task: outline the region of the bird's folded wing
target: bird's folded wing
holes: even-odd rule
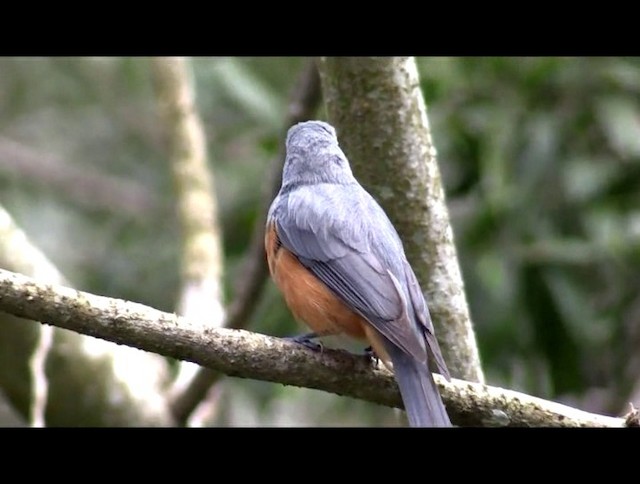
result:
[[[318,209],[320,204],[310,204],[306,207],[295,207],[303,210],[304,216],[275,217],[277,234],[282,245],[299,259],[301,263],[326,285],[351,308],[367,320],[387,339],[418,361],[426,361],[424,330],[415,323],[409,315],[407,305],[412,303],[404,292],[398,279],[370,248],[370,235],[365,230],[345,230],[358,223],[349,225],[349,221],[335,215],[330,216],[322,209]]]

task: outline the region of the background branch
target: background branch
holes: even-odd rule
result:
[[[219,326],[223,324],[224,312],[222,297],[223,254],[213,172],[209,167],[204,131],[195,100],[196,96],[191,65],[186,59],[178,57],[152,59],[152,68],[160,112],[169,143],[169,154],[176,193],[176,198],[182,230],[182,285],[178,310],[181,315],[204,322],[209,326]],[[198,371],[197,367],[190,364],[182,364],[170,394],[182,394]],[[174,414],[178,422],[186,423],[187,412],[179,411]],[[172,405],[173,411],[180,410]]]
[[[44,284],[22,275],[0,269],[0,310],[20,317],[48,322],[64,328],[175,358],[188,360],[232,376],[262,380],[317,389],[391,406],[399,406],[401,401],[392,374],[382,367],[375,368],[368,359],[339,350],[316,352],[289,341],[240,330],[203,327],[190,320],[136,303],[103,297],[60,286]],[[625,427],[625,419],[591,414],[558,404],[508,390],[457,380],[448,383],[436,374],[444,400],[455,424],[486,426],[598,426]]]
[[[13,406],[28,415],[32,426],[58,425],[168,425],[170,421],[159,392],[161,380],[166,373],[166,366],[160,357],[125,347],[117,347],[105,341],[86,337],[76,333],[27,321],[5,321],[10,316],[5,316],[0,332],[0,385]],[[43,282],[68,284],[65,278],[16,224],[10,214],[0,207],[0,266],[32,276]],[[136,364],[136,371],[120,372],[115,370],[123,364]],[[114,394],[121,395],[119,399],[107,398]],[[32,354],[26,366],[25,354]],[[77,396],[72,399],[67,398],[70,392]]]
[[[161,117],[168,136],[171,165],[176,192],[179,217],[182,227],[182,272],[183,286],[180,297],[179,312],[183,315],[210,319],[208,324],[220,325],[223,317],[221,280],[223,271],[222,251],[213,176],[208,166],[206,144],[202,124],[196,108],[191,68],[185,58],[152,58],[152,65]]]
[[[278,156],[271,161],[269,166],[268,181],[265,185],[259,215],[254,224],[250,246],[242,268],[239,272],[240,276],[236,284],[235,296],[228,310],[224,326],[230,328],[244,328],[259,301],[268,276],[268,271],[264,249],[264,229],[269,206],[280,188],[282,168],[285,155],[284,141],[286,132],[290,126],[298,122],[312,118],[320,105],[321,98],[320,81],[315,63],[310,59],[303,68],[291,94],[286,119],[280,135],[280,146]],[[172,402],[173,412],[179,422],[185,422],[188,417],[222,375],[207,368],[201,368],[182,392],[177,393]]]
[[[38,248],[33,245],[26,235],[17,225],[11,215],[0,205],[0,266],[32,276],[43,282],[48,282],[56,284],[67,284],[66,280],[57,269]],[[44,427],[46,423],[45,415],[47,404],[49,387],[46,372],[46,361],[53,342],[54,327],[39,325],[33,328],[35,335],[31,357],[29,361],[31,391],[30,392],[30,407],[28,419],[32,427]],[[5,368],[11,369],[10,365],[6,365]]]
[[[330,120],[336,126],[339,138],[358,178],[383,206],[402,237],[407,255],[426,294],[429,308],[451,375],[466,380],[483,382],[484,378],[473,328],[471,323],[441,179],[414,58],[326,57],[319,62],[323,93]]]

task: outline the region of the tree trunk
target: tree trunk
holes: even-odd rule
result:
[[[471,381],[484,382],[474,331],[470,318],[439,170],[414,58],[370,58],[328,57],[318,60],[323,92],[330,121],[335,125],[340,142],[351,162],[354,174],[384,208],[397,229],[404,243],[407,256],[425,292],[443,354],[452,376]]]

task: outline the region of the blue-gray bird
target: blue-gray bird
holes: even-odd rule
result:
[[[411,426],[452,426],[429,366],[434,361],[438,371],[449,380],[449,373],[440,350],[423,293],[405,254],[402,243],[394,227],[381,207],[353,176],[348,160],[339,146],[335,130],[328,122],[308,121],[291,126],[286,141],[286,157],[281,188],[268,213],[265,243],[270,273],[296,319],[306,324],[319,336],[343,334],[368,341],[376,355],[394,372]]]

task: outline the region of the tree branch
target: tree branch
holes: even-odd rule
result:
[[[5,267],[33,276],[39,280],[59,284],[67,284],[65,278],[40,250],[34,245],[15,222],[12,216],[0,205],[0,266]],[[54,327],[41,326],[37,327],[33,349],[29,363],[31,382],[29,421],[32,427],[43,427],[47,424],[45,416],[49,390],[49,384],[46,374],[46,362],[53,343]]]
[[[33,425],[168,425],[171,421],[166,403],[160,396],[161,383],[167,369],[166,363],[160,356],[143,353],[131,348],[119,347],[102,340],[88,338],[77,333],[34,324],[30,321],[14,321],[1,328],[0,342],[7,345],[0,348],[0,354],[4,359],[0,365],[0,384],[17,409],[29,415]],[[5,210],[0,206],[0,266],[32,276],[43,283],[68,284],[65,278],[40,250],[34,246]],[[29,364],[30,374],[23,374],[26,370],[23,360],[30,350],[32,354]],[[133,363],[136,370],[123,372],[117,370]],[[71,393],[77,396],[72,399],[67,396]],[[115,394],[119,395],[118,399],[109,398]],[[31,382],[30,391],[24,388]]]
[[[271,161],[268,176],[269,182],[264,190],[259,215],[254,225],[250,246],[243,269],[240,273],[242,277],[238,285],[237,294],[229,309],[227,321],[225,326],[231,328],[242,328],[249,318],[258,301],[268,275],[264,244],[264,230],[270,205],[280,189],[282,172],[285,156],[285,144],[286,132],[290,126],[298,122],[312,118],[320,105],[321,97],[320,80],[315,63],[310,59],[303,68],[291,94],[288,110],[280,138],[280,145],[278,155]]]
[[[188,61],[180,57],[161,57],[152,59],[152,69],[162,121],[169,140],[169,155],[176,192],[176,198],[182,230],[182,288],[177,310],[181,315],[216,326],[222,325],[225,311],[222,302],[223,253],[213,171],[209,169],[204,131],[195,100],[196,96],[192,70]],[[190,364],[183,364],[169,394],[174,395],[183,395],[200,369]],[[190,412],[186,413],[178,407],[170,405],[178,422],[185,424]]]
[[[182,273],[183,287],[179,308],[180,314],[199,319],[211,319],[209,324],[220,325],[223,318],[221,279],[223,271],[221,240],[214,186],[213,174],[208,167],[206,144],[203,127],[195,103],[195,93],[192,84],[192,72],[186,60],[180,57],[152,58],[152,66],[161,116],[169,141],[170,158],[176,193],[179,217],[182,227]]]
[[[408,258],[426,294],[429,308],[450,374],[471,381],[484,382],[475,336],[470,318],[439,170],[414,58],[326,57],[319,62],[323,93],[330,119],[336,126],[339,138],[358,178],[382,204],[402,238]]]
[[[178,359],[191,361],[231,376],[255,379],[322,390],[390,406],[401,406],[401,399],[392,374],[382,367],[374,368],[369,360],[340,350],[313,351],[289,341],[246,331],[223,328],[206,328],[190,320],[136,303],[94,295],[65,287],[46,284],[12,272],[0,270],[0,310],[24,318],[42,321],[74,331]],[[592,414],[516,392],[458,380],[447,382],[436,374],[436,379],[453,422],[459,425],[492,426],[588,426],[625,427],[625,419]]]

